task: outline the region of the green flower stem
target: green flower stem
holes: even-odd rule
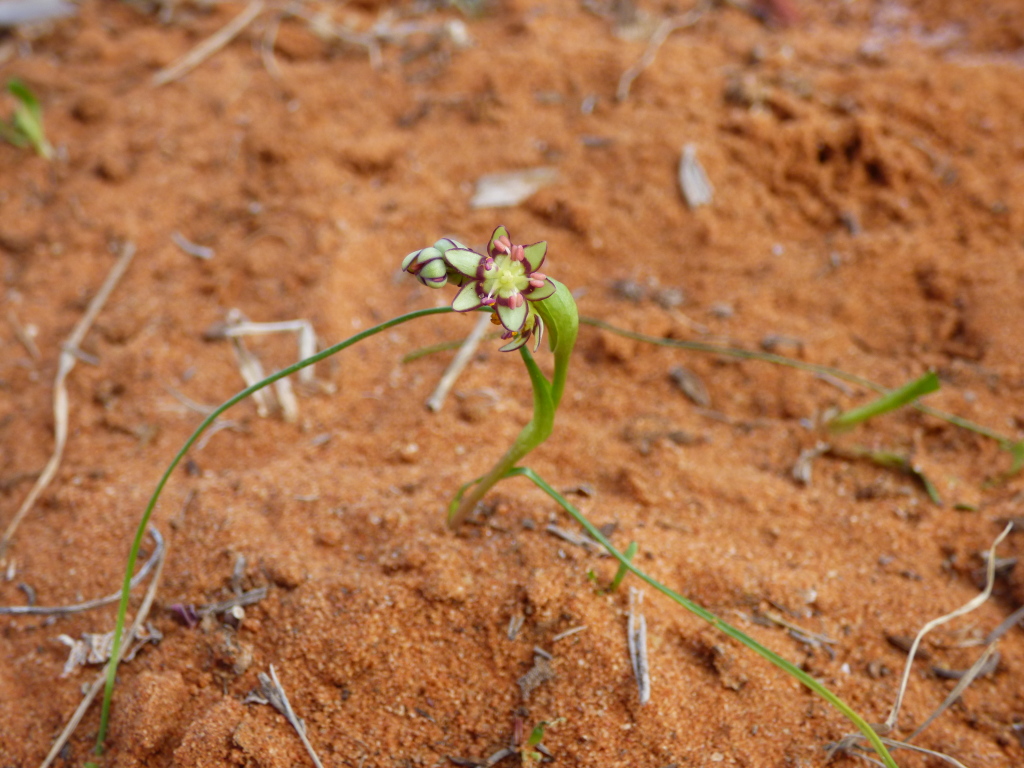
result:
[[[538,313],[544,321],[550,335],[550,343],[555,362],[555,366],[551,383],[551,396],[553,407],[557,410],[563,394],[569,367],[569,360],[573,351],[578,333],[579,319],[577,307],[570,291],[561,283],[552,279],[556,287],[556,293],[535,305]]]
[[[118,659],[124,630],[133,574],[138,554],[148,525],[158,500],[173,471],[202,434],[222,413],[251,395],[277,381],[325,359],[360,341],[390,328],[414,319],[454,311],[447,307],[415,311],[398,317],[368,329],[297,363],[273,374],[238,393],[212,411],[192,434],[174,457],[160,479],[140,520],[129,556],[120,599],[111,651],[111,659]],[[114,684],[118,667],[116,662],[108,665],[107,677],[95,752],[101,755],[109,724],[109,717]]]
[[[487,474],[461,488],[449,506],[448,525],[455,530],[463,523],[490,489],[510,472],[520,460],[549,437],[553,429],[555,416],[564,391],[571,356],[578,330],[578,315],[575,302],[567,288],[559,282],[552,280],[556,287],[555,294],[534,304],[547,328],[554,357],[554,369],[551,381],[547,380],[526,347],[519,349],[533,385],[534,402],[533,417],[520,433],[512,445]]]
[[[449,508],[448,525],[454,529],[459,527],[468,517],[485,494],[514,468],[516,463],[548,438],[553,430],[555,411],[550,392],[551,387],[526,347],[521,347],[520,351],[533,383],[534,411],[532,419],[522,430],[512,445],[488,473],[472,483],[465,485],[456,495]],[[463,495],[471,485],[473,490],[467,495]]]
[[[629,571],[652,587],[725,634],[749,648],[797,680],[832,706],[850,720],[872,746],[887,768],[898,768],[878,733],[848,705],[810,675],[792,663],[698,604],[674,591],[652,578],[635,566],[627,555],[621,552],[578,510],[530,468],[521,467],[510,470],[507,476],[525,476],[546,493],[568,513],[620,563],[620,567]]]

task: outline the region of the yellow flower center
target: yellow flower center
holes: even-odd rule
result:
[[[483,287],[487,294],[492,296],[496,294],[504,298],[525,290],[530,286],[523,262],[512,260],[508,255],[499,255],[494,260],[494,265],[492,269],[487,271],[483,281]]]

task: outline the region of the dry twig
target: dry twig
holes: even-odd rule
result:
[[[62,347],[54,387],[54,418],[55,444],[53,453],[31,490],[0,539],[0,561],[2,561],[11,539],[25,516],[52,480],[61,462],[68,435],[68,418],[69,410],[68,397],[65,381],[77,362],[77,350],[92,324],[133,259],[136,248],[131,242],[124,244],[120,258],[115,263],[102,286],[87,307],[86,311]]]
[[[252,0],[245,9],[218,31],[196,46],[184,56],[170,66],[160,70],[152,77],[152,84],[156,87],[169,83],[185,75],[230,42],[264,10],[265,5],[264,0]]]
[[[117,664],[127,653],[131,645],[130,641],[143,626],[150,610],[159,584],[163,567],[166,560],[166,548],[157,561],[153,578],[133,623],[126,636],[129,640],[121,645],[117,659],[111,659],[108,664],[89,687],[82,701],[53,745],[50,751],[39,767],[48,768],[57,757],[87,711],[92,702],[104,686],[110,664]]]
[[[990,597],[995,581],[995,549],[1014,527],[1011,521],[995,540],[988,551],[986,581],[984,590],[958,609],[926,623],[916,636],[909,650],[905,668],[893,707],[885,723],[873,726],[881,737],[894,730],[908,683],[912,665],[920,643],[924,636],[933,629],[980,607]],[[901,741],[887,738],[881,738],[888,747],[909,749],[931,755],[960,768],[965,768],[962,763],[949,756],[919,747],[908,743],[928,727],[934,720],[958,698],[966,687],[989,668],[995,649],[995,639],[990,636],[990,643],[981,656],[964,675],[939,708],[906,739]],[[828,749],[830,755],[840,752],[848,752],[876,762],[854,750],[855,746],[864,739],[863,734],[851,734],[830,745]]]
[[[275,322],[251,322],[237,310],[230,310],[226,324],[215,326],[204,334],[207,339],[227,338],[231,340],[239,364],[240,372],[248,388],[265,378],[265,372],[258,358],[245,347],[242,340],[244,336],[263,335],[283,332],[296,333],[300,361],[316,353],[317,339],[310,321],[304,319]],[[298,404],[289,377],[274,382],[273,390],[286,421],[293,422],[298,418]],[[252,394],[259,415],[265,418],[275,407],[274,399],[269,390],[263,389]],[[309,366],[298,372],[297,376],[302,384],[311,388],[317,385],[313,366]]]
[[[904,695],[906,691],[913,662],[919,645],[924,636],[933,629],[976,609],[986,602],[991,594],[995,579],[995,549],[1009,533],[1013,526],[1011,522],[1000,534],[991,545],[988,559],[986,587],[983,591],[958,609],[925,624],[916,636],[909,652],[901,682],[894,704],[889,716],[879,732],[885,734],[891,732],[895,726]]]
[[[278,678],[273,665],[269,665],[270,677],[263,673],[257,674],[261,687],[260,694],[253,693],[246,698],[246,702],[269,704],[282,714],[297,733],[312,760],[317,768],[323,768],[323,764],[307,738],[305,724],[303,720],[296,715]]]
[[[608,556],[607,552],[594,540],[584,533],[567,530],[553,524],[548,524],[545,530],[555,536],[567,542],[580,547],[592,554],[599,556]]]
[[[17,339],[23,346],[29,354],[33,362],[38,362],[41,357],[38,347],[35,343],[33,334],[21,324],[14,310],[10,309],[7,314],[7,318]]]
[[[89,610],[116,602],[121,598],[121,590],[107,596],[72,605],[51,607],[31,605],[23,606],[0,606],[0,615],[68,615]],[[131,580],[131,588],[137,586],[149,573],[163,556],[165,545],[163,538],[155,528],[149,527],[149,532],[154,540],[155,546],[153,553]]]
[[[644,705],[650,701],[650,680],[646,636],[646,621],[640,610],[643,599],[643,592],[635,587],[630,587],[627,638],[631,663],[638,686],[640,704]]]
[[[482,314],[474,327],[463,343],[458,352],[441,378],[437,386],[426,402],[426,407],[434,413],[440,410],[452,386],[469,362],[474,354],[490,323],[490,315]]]
[[[653,33],[643,54],[638,62],[631,67],[621,76],[616,93],[617,100],[621,102],[628,98],[632,84],[641,73],[653,63],[659,49],[672,33],[695,25],[710,7],[710,3],[702,2],[688,12],[668,18],[662,21]]]

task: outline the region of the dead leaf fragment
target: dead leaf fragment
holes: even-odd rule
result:
[[[517,205],[545,186],[550,184],[557,178],[557,170],[552,167],[538,167],[530,169],[481,176],[477,181],[473,197],[469,203],[473,209],[499,207],[508,207]]]
[[[713,187],[704,169],[696,157],[696,147],[692,144],[688,144],[683,147],[679,170],[679,182],[682,194],[688,206],[691,210],[711,203],[713,198]]]

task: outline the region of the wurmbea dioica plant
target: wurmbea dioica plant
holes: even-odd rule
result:
[[[450,282],[459,289],[450,308],[420,310],[386,321],[282,370],[245,389],[212,411],[183,445],[161,477],[138,526],[125,573],[111,653],[96,751],[101,753],[107,730],[112,692],[121,650],[132,577],[138,553],[157,500],[174,469],[201,435],[224,411],[261,389],[377,333],[413,319],[447,312],[492,311],[492,321],[504,328],[502,351],[520,351],[533,387],[534,415],[505,453],[488,473],[463,485],[456,494],[448,510],[448,524],[454,528],[463,522],[490,488],[503,478],[524,476],[551,497],[618,561],[624,568],[683,607],[774,664],[830,703],[858,728],[888,768],[898,768],[875,730],[847,705],[807,673],[694,602],[648,576],[631,562],[632,554],[623,554],[577,509],[530,468],[516,466],[521,459],[550,436],[565,387],[570,357],[576,340],[579,321],[576,305],[567,287],[539,271],[545,260],[548,244],[540,242],[525,246],[514,243],[504,226],[496,227],[482,255],[449,238],[409,254],[401,266],[430,288],[442,288]],[[555,361],[550,381],[540,369],[526,344],[532,339],[534,352],[538,350],[546,330]]]
[[[493,323],[503,326],[502,340],[507,341],[500,351],[520,351],[534,387],[534,416],[489,473],[461,487],[449,507],[448,523],[457,528],[464,521],[491,487],[508,474],[523,457],[549,437],[553,428],[555,414],[564,390],[569,361],[578,330],[578,315],[575,301],[566,287],[539,271],[546,258],[547,243],[542,241],[525,246],[513,243],[505,226],[497,226],[486,245],[486,255],[478,253],[451,239],[442,239],[432,246],[409,254],[403,262],[403,268],[430,288],[441,288],[450,282],[459,288],[451,306],[457,312],[491,310]],[[533,351],[539,350],[547,325],[549,329],[555,366],[551,381],[544,377],[526,346],[529,339],[534,338]]]

